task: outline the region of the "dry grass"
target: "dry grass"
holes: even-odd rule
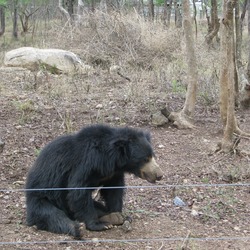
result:
[[[115,84],[122,79],[117,78],[113,78],[108,75],[108,70],[111,65],[118,65],[122,68],[124,75],[131,79],[131,83],[125,82],[125,93],[121,95],[127,100],[133,100],[137,102],[142,102],[142,106],[149,106],[150,109],[154,109],[147,102],[147,96],[154,90],[155,98],[167,98],[168,95],[177,95],[183,98],[185,94],[185,90],[188,83],[187,74],[187,70],[185,58],[183,36],[182,30],[174,27],[167,28],[160,22],[150,22],[146,21],[136,13],[110,15],[97,11],[93,14],[85,15],[80,26],[73,26],[61,20],[57,19],[45,24],[40,21],[33,34],[29,34],[24,37],[20,37],[19,41],[11,41],[6,32],[2,46],[4,50],[0,55],[0,59],[3,60],[4,52],[16,47],[25,46],[34,46],[44,48],[57,48],[69,50],[79,55],[84,62],[93,66],[98,74],[103,77],[93,76],[84,80],[80,77],[74,76],[74,78],[66,80],[65,84],[59,83],[60,88],[56,90],[55,85],[49,89],[51,96],[64,96],[73,92],[69,89],[68,82],[73,82],[69,87],[74,87],[78,94],[84,93],[93,90],[93,85],[102,83],[107,84]],[[196,42],[196,53],[198,64],[199,80],[198,84],[199,88],[198,100],[202,101],[203,105],[209,106],[213,104],[217,103],[218,95],[219,55],[218,50],[208,50],[204,41],[204,23],[198,30],[198,36]],[[84,81],[84,86],[77,86],[77,81]],[[45,86],[49,88],[49,81],[45,82]]]

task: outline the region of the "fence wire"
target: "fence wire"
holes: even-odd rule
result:
[[[190,241],[250,241],[250,236],[242,237],[228,237],[223,237],[192,237],[180,237],[158,238],[148,238],[126,239],[96,239],[96,238],[92,240],[67,240],[45,241],[30,241],[4,242],[0,242],[0,245],[24,245],[45,244],[68,244],[75,243],[73,244],[80,243],[133,243],[154,242],[162,242],[179,241],[183,241],[188,239]]]
[[[202,187],[250,187],[250,183],[233,183],[235,184],[229,183],[225,184],[221,183],[223,184],[176,184],[158,185],[154,185],[134,186],[124,186],[126,187],[120,186],[112,186],[104,187],[100,186],[96,187],[77,187],[57,188],[44,188],[24,189],[26,188],[20,189],[12,189],[0,188],[0,192],[18,192],[39,191],[58,191],[79,190],[87,190],[106,189],[138,189],[167,188],[181,188]]]
[[[164,188],[184,188],[201,187],[208,188],[212,187],[216,188],[223,187],[250,187],[250,183],[217,183],[213,184],[174,184],[158,185],[130,186],[121,187],[123,186],[99,187],[81,187],[59,188],[44,188],[28,189],[24,188],[18,189],[14,189],[0,188],[0,192],[18,192],[41,191],[56,191],[79,190],[86,190],[107,189],[119,189],[123,188],[128,189],[150,189],[157,188],[155,189]],[[126,239],[100,239],[94,238],[96,239],[82,240],[66,240],[44,241],[18,241],[0,242],[0,246],[7,245],[23,245],[46,244],[69,244],[74,243],[72,244],[81,243],[131,243],[154,242],[165,242],[182,241],[187,240],[187,237],[167,237],[165,238],[148,238]],[[245,241],[250,241],[250,236],[245,236],[233,237],[225,236],[223,237],[188,237],[189,241]]]

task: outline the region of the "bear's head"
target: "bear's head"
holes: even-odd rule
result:
[[[136,176],[146,180],[151,183],[155,183],[156,181],[161,180],[163,176],[163,172],[155,160],[155,156],[151,144],[150,134],[144,131],[140,131],[128,128],[122,132],[124,132],[122,136],[116,141],[116,147],[118,147],[120,152],[118,162],[118,166],[122,167],[126,172],[134,174]]]
[[[148,162],[147,162],[134,174],[137,176],[141,178],[146,180],[151,183],[155,183],[155,181],[161,180],[163,176],[163,172],[159,166],[156,162],[154,157],[150,157],[152,158],[148,158]]]

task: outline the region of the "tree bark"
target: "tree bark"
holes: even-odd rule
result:
[[[2,36],[4,34],[5,30],[5,7],[2,5],[0,5],[0,24],[1,22],[0,31],[0,36]]]
[[[75,0],[66,0],[66,4],[67,6],[68,12],[72,20],[74,19],[74,4]]]
[[[179,28],[182,26],[182,18],[180,10],[181,6],[180,3],[177,2],[177,0],[173,0],[174,2],[175,18],[175,25],[178,29]]]
[[[154,9],[154,4],[153,0],[149,0],[148,4],[148,8],[149,18],[152,22],[154,19],[154,14],[155,16]]]
[[[190,12],[189,5],[189,0],[183,0],[182,5],[183,3],[183,27],[186,45],[186,57],[188,68],[188,85],[187,90],[186,97],[183,109],[179,112],[172,112],[168,118],[173,121],[176,126],[180,128],[193,128],[194,126],[192,122],[195,110],[196,96],[197,83],[198,79],[197,66],[196,58],[194,46],[194,36],[192,28]]]
[[[17,2],[14,2],[14,6],[13,21],[13,30],[12,34],[15,39],[19,38],[18,37],[18,26],[17,22],[18,16],[17,6]]]
[[[71,19],[70,15],[67,10],[63,7],[63,0],[59,0],[58,5],[60,11],[67,19],[67,21],[70,21]]]
[[[234,9],[237,3],[237,0],[223,0],[223,15],[221,31],[221,62],[220,85],[220,109],[221,117],[224,129],[224,133],[223,138],[219,146],[221,151],[228,152],[234,149],[234,133],[241,135],[248,135],[239,129],[237,124],[237,120],[235,114],[235,75],[235,71],[236,65],[235,60],[234,21]]]
[[[169,0],[165,0],[164,4],[164,8],[163,19],[164,23],[168,28],[170,25],[171,16],[172,4],[172,0],[168,1]]]
[[[248,17],[248,58],[247,73],[247,78],[250,83],[250,0],[248,0],[248,5],[247,9]]]
[[[213,40],[215,36],[217,36],[219,29],[220,25],[218,16],[217,5],[217,0],[211,0],[211,22],[209,22],[208,34],[206,35],[205,39],[208,45],[211,45]]]

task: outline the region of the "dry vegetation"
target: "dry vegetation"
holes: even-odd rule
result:
[[[41,148],[53,138],[61,134],[76,131],[86,124],[97,123],[108,123],[114,125],[126,125],[145,128],[151,131],[156,154],[165,174],[165,178],[159,185],[171,184],[212,183],[223,183],[250,182],[249,156],[243,154],[211,155],[211,150],[222,137],[218,106],[219,49],[208,50],[204,42],[204,22],[199,28],[196,48],[199,71],[199,85],[197,107],[195,116],[197,129],[190,131],[177,130],[169,124],[163,127],[153,127],[151,123],[152,115],[167,105],[170,110],[178,110],[183,105],[186,87],[186,67],[181,30],[165,27],[160,23],[147,23],[137,15],[118,15],[111,16],[98,12],[94,15],[85,17],[81,26],[72,27],[59,20],[44,24],[40,21],[35,30],[35,35],[28,34],[17,41],[11,41],[8,33],[0,40],[2,49],[0,55],[2,60],[5,51],[22,46],[36,46],[42,48],[57,48],[69,50],[79,55],[84,62],[94,67],[94,72],[84,75],[55,75],[41,68],[39,72],[1,69],[0,94],[0,135],[7,145],[0,157],[0,172],[1,188],[23,188],[27,171]],[[120,227],[106,232],[84,232],[84,237],[95,241],[86,246],[90,249],[249,249],[249,240],[225,240],[197,241],[188,239],[184,242],[176,240],[165,241],[160,238],[189,236],[194,238],[217,237],[249,237],[250,231],[249,226],[250,222],[249,187],[235,187],[152,188],[128,189],[125,201],[125,212],[133,217],[132,231],[125,233]],[[0,192],[1,215],[0,220],[0,242],[35,241],[56,241],[73,240],[67,236],[38,231],[25,225],[25,200],[22,192]],[[2,249],[80,249],[83,243],[48,244],[31,245],[3,245]],[[238,110],[240,126],[250,131],[250,116],[248,111]],[[140,239],[148,239],[148,241],[134,242],[100,243],[95,242],[97,238],[102,240],[109,239],[123,240]],[[175,207],[172,200],[176,196],[180,197],[189,205],[183,208]],[[149,185],[143,181],[128,175],[127,185]],[[120,66],[122,75],[128,77],[130,81],[109,70],[114,65]],[[249,150],[249,141],[242,139],[239,145],[240,149]],[[199,213],[192,216],[192,209]]]

